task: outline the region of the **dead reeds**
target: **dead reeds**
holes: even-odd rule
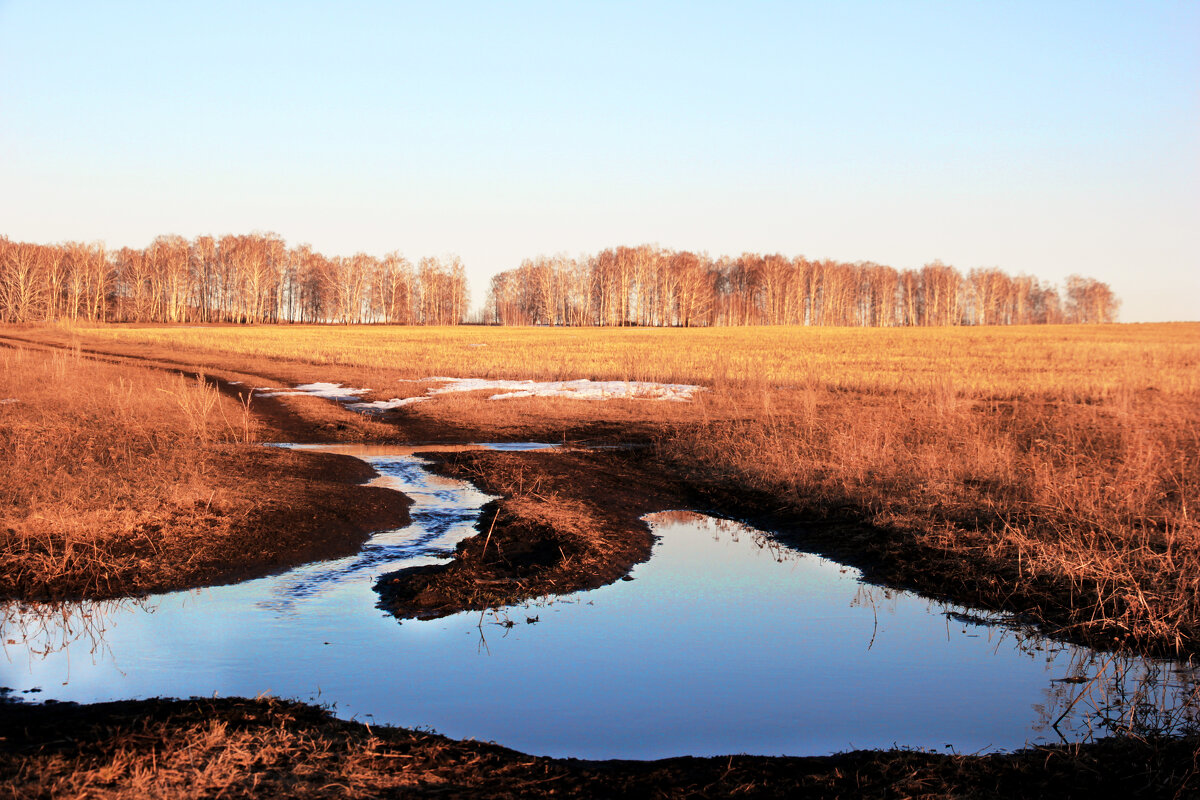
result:
[[[1170,653],[1194,651],[1200,636],[1200,528],[1188,510],[1200,487],[1200,448],[1195,439],[1200,420],[1200,403],[1146,391],[1111,402],[1064,403],[1035,398],[999,401],[937,392],[885,395],[812,388],[771,392],[761,413],[748,418],[743,411],[758,399],[704,398],[706,422],[681,425],[661,440],[660,450],[669,461],[705,482],[744,486],[777,497],[782,505],[815,517],[852,517],[896,534],[940,561],[954,559],[944,578],[961,584],[939,587],[994,607],[1035,614],[1056,629],[1099,643],[1122,643]]]

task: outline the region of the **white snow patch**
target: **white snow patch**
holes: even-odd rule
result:
[[[253,391],[264,397],[271,397],[301,395],[307,395],[343,401],[357,399],[359,395],[371,390],[364,388],[355,388],[345,387],[340,384],[319,382],[298,385],[292,389],[279,389],[264,387],[256,387]]]
[[[696,391],[704,391],[703,387],[684,384],[669,384],[639,381],[593,381],[586,379],[567,381],[498,380],[463,378],[433,377],[427,380],[441,382],[442,386],[429,389],[426,394],[430,396],[446,393],[488,390],[497,392],[489,400],[531,397],[557,397],[588,400],[631,399],[690,401]]]
[[[387,410],[430,399],[426,396],[422,396],[365,402],[360,400],[360,395],[372,390],[365,388],[357,388],[347,387],[337,383],[320,382],[299,385],[291,389],[283,389],[262,387],[252,390],[262,397],[270,397],[306,395],[330,399],[343,403],[348,409],[359,412]]]
[[[403,379],[397,382],[434,382],[442,384],[428,389],[425,395],[372,401],[361,401],[359,397],[370,389],[346,387],[335,383],[315,383],[298,385],[292,389],[262,387],[252,390],[262,397],[274,397],[294,395],[307,395],[331,399],[345,404],[346,408],[359,412],[381,412],[429,400],[438,395],[455,392],[492,391],[491,400],[534,397],[556,397],[585,400],[627,399],[689,401],[697,391],[704,391],[704,387],[684,384],[670,384],[636,381],[593,381],[586,379],[567,381],[497,380],[464,378],[433,377],[418,381]]]
[[[356,411],[381,411],[388,410],[428,400],[433,398],[426,396],[414,396],[416,397],[399,398],[395,398],[388,400],[381,400],[366,402],[359,402],[347,404],[346,408]]]

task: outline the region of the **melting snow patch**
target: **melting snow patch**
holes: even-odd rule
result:
[[[346,405],[347,408],[355,411],[384,411],[432,399],[427,396],[415,396],[417,397],[397,398],[366,402],[360,402],[350,403]]]
[[[422,396],[365,402],[361,400],[360,395],[371,390],[366,388],[353,388],[334,383],[319,382],[299,385],[292,389],[258,388],[252,390],[262,397],[274,397],[294,395],[306,395],[330,399],[343,403],[348,409],[360,412],[383,411],[430,399],[426,396]]]
[[[358,399],[361,394],[371,390],[364,388],[354,388],[344,387],[340,384],[319,382],[299,385],[290,390],[286,389],[259,388],[253,389],[260,397],[273,397],[295,395],[308,395],[345,402]]]
[[[556,397],[587,400],[628,399],[690,401],[696,391],[703,391],[704,387],[694,385],[631,381],[593,381],[586,379],[567,381],[497,380],[464,378],[432,377],[419,382],[436,382],[442,384],[426,391],[425,395],[372,401],[361,401],[360,395],[371,390],[363,388],[352,388],[333,383],[315,383],[298,385],[292,389],[257,388],[253,391],[263,397],[306,395],[332,399],[345,404],[348,409],[360,412],[380,412],[426,401],[437,395],[454,392],[493,391],[492,400],[533,397]],[[398,382],[414,382],[406,378]]]
[[[504,399],[530,397],[557,397],[593,400],[620,399],[639,399],[685,401],[691,400],[694,393],[704,389],[700,386],[681,384],[668,384],[638,381],[593,381],[586,379],[570,381],[495,380],[462,378],[435,377],[428,380],[444,384],[427,391],[430,396],[444,393],[489,390],[498,392],[489,399]]]

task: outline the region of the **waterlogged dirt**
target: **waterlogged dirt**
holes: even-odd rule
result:
[[[1019,563],[989,556],[988,537],[977,533],[978,546],[950,552],[939,544],[937,532],[906,525],[902,519],[887,527],[865,523],[858,509],[820,508],[806,513],[768,493],[695,476],[686,481],[694,508],[710,510],[771,532],[775,540],[802,551],[821,555],[860,569],[865,580],[878,585],[913,591],[928,597],[1001,613],[1047,636],[1104,651],[1128,650],[1171,659],[1199,651],[1200,643],[1167,637],[1140,640],[1119,623],[1096,618],[1086,627],[1071,623],[1073,607],[1095,603],[1095,587],[1066,585],[1050,576],[1021,572]],[[673,472],[673,465],[663,464],[662,469]]]
[[[254,487],[258,499],[206,568],[202,585],[231,582],[269,574],[292,566],[356,553],[372,532],[409,523],[409,499],[393,490],[363,485],[377,474],[367,464],[351,457],[263,448],[238,455],[225,474],[229,480]],[[181,584],[193,583],[185,578]]]
[[[370,414],[356,413],[335,402],[307,395],[277,395],[255,391],[247,409],[262,428],[261,440],[312,444],[342,442],[399,443],[403,442],[454,443],[485,441],[549,441],[587,445],[631,442],[648,443],[662,430],[639,411],[643,403],[606,403],[565,401],[558,414],[548,414],[545,408],[526,414],[519,403],[491,404],[487,417],[463,416],[452,402],[424,403],[416,414],[411,406]],[[69,353],[107,362],[178,373],[190,379],[202,376],[224,394],[241,402],[255,389],[288,389],[303,383],[340,381],[349,386],[374,386],[361,400],[385,400],[407,391],[389,375],[380,375],[379,371],[348,366],[293,363],[262,357],[233,356],[216,353],[182,355],[167,348],[133,343],[107,342],[100,346],[82,346],[69,331],[31,327],[10,326],[0,333],[0,346]],[[422,394],[418,384],[406,384],[410,393]],[[665,404],[654,404],[661,411]]]
[[[906,751],[860,751],[806,758],[733,756],[635,761],[589,761],[528,756],[494,744],[452,739],[431,732],[343,721],[316,707],[270,699],[143,700],[79,706],[67,703],[29,705],[0,698],[0,794],[12,797],[70,796],[109,797],[397,797],[793,797],[941,798],[958,797],[1195,797],[1200,788],[1197,770],[1198,739],[1108,740],[1081,746],[1040,747],[1009,754],[976,756]]]
[[[485,506],[477,524],[479,534],[459,543],[450,563],[404,569],[381,577],[377,584],[382,607],[400,617],[434,618],[469,609],[482,610],[523,600],[599,587],[626,576],[633,565],[649,559],[654,539],[641,516],[684,503],[683,487],[651,464],[638,450],[558,450],[519,452],[477,451],[425,454],[434,472],[468,481],[501,498]]]

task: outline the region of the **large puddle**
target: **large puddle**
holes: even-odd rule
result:
[[[398,622],[375,607],[374,577],[403,565],[432,563],[468,535],[485,496],[468,485],[426,473],[414,452],[446,447],[399,448],[315,447],[360,456],[384,475],[376,482],[402,490],[414,500],[411,526],[375,536],[358,555],[231,586],[153,596],[145,601],[41,606],[4,605],[0,683],[32,698],[89,701],[160,696],[273,695],[331,704],[339,716],[434,729],[450,736],[490,740],[533,754],[590,758],[648,758],[735,753],[805,755],[894,745],[966,752],[1013,749],[1035,742],[1087,739],[1127,727],[1175,731],[1196,721],[1197,670],[1169,662],[1114,657],[1039,639],[912,594],[862,585],[855,571],[824,559],[780,548],[760,533],[734,523],[683,512],[665,512],[648,518],[660,538],[651,560],[635,568],[629,581],[540,603],[426,621]]]

